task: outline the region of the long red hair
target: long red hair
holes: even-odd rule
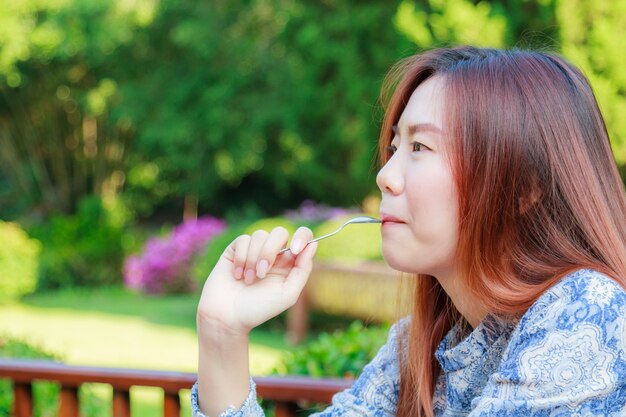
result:
[[[542,52],[459,47],[438,49],[405,59],[390,72],[383,87],[385,113],[380,138],[381,164],[386,162],[386,148],[393,138],[392,127],[397,122],[413,91],[428,78],[438,76],[444,80],[444,129],[450,141],[449,154],[459,199],[459,236],[457,255],[464,284],[495,314],[518,316],[524,313],[541,294],[567,273],[580,268],[592,268],[609,275],[626,288],[626,194],[612,155],[608,134],[594,95],[586,78],[578,69],[559,56]],[[401,379],[397,416],[433,416],[432,399],[435,383],[440,371],[434,352],[445,335],[461,317],[434,276],[417,276],[412,321],[401,341],[409,345],[400,349]]]

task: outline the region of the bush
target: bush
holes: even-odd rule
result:
[[[276,369],[276,373],[288,375],[308,375],[314,377],[330,377],[353,378],[361,372],[364,366],[372,360],[382,345],[386,342],[389,325],[382,325],[365,327],[360,321],[353,321],[346,330],[339,330],[332,333],[322,333],[318,339],[309,342],[286,354],[280,367]]]
[[[318,339],[311,341],[284,355],[281,363],[273,372],[283,375],[304,375],[314,377],[325,377],[354,378],[362,371],[363,367],[373,359],[380,348],[386,342],[389,329],[388,325],[364,327],[360,321],[354,321],[344,330],[336,330],[332,334],[322,333]],[[306,416],[323,410],[327,405],[311,402],[304,402],[298,405],[304,409],[298,415]],[[274,410],[274,403],[261,398],[261,406],[269,416]]]
[[[204,251],[208,242],[225,229],[225,223],[221,220],[207,216],[196,220],[187,221],[178,226],[165,238],[154,237],[148,240],[141,255],[128,257],[124,266],[124,282],[127,287],[151,294],[176,293],[193,291],[196,287],[192,272],[196,256]]]
[[[48,221],[32,228],[31,233],[43,243],[39,275],[38,289],[54,289],[66,287],[82,286],[89,287],[121,283],[121,268],[123,256],[122,243],[123,227],[111,212],[105,207],[98,197],[89,197],[81,200],[77,214],[73,216],[55,216]]]
[[[30,238],[25,231],[20,228],[17,224],[0,221],[0,241],[4,243],[0,247],[0,301],[4,301],[18,298],[34,291],[37,284],[37,276],[41,244],[36,240]]]
[[[381,245],[380,225],[376,224],[358,224],[347,226],[339,233],[320,243],[318,248],[316,257],[320,260],[327,260],[348,262],[352,262],[368,260],[382,260]],[[318,227],[314,231],[315,236],[321,236],[333,232],[349,219],[363,214],[353,214],[331,219],[323,223]]]

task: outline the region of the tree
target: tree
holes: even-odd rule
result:
[[[117,99],[117,82],[111,77],[117,64],[111,58],[118,46],[131,40],[133,29],[148,22],[142,7],[119,9],[107,1],[76,1],[69,3],[24,0],[19,2],[3,2],[0,23],[0,157],[3,174],[0,181],[0,199],[3,216],[16,215],[27,207],[34,208],[40,215],[75,212],[81,197],[89,194],[112,195],[118,190],[124,177],[123,162],[130,135],[128,127],[109,116],[109,111]]]

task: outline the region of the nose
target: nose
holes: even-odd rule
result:
[[[387,193],[395,195],[399,194],[403,191],[404,183],[403,171],[398,156],[398,152],[392,156],[380,170],[377,175],[376,180],[377,185],[383,194]]]

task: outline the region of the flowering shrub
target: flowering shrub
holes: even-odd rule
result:
[[[188,292],[195,289],[195,281],[191,273],[195,257],[204,250],[208,242],[225,229],[225,221],[207,216],[195,220],[187,221],[176,227],[169,235],[164,238],[153,237],[147,241],[142,254],[127,258],[124,267],[124,282],[127,287],[152,294]]]

